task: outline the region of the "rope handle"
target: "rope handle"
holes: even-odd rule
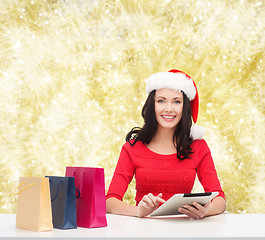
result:
[[[78,192],[78,196],[75,197],[77,198],[81,198],[81,197],[83,190],[83,184],[84,172],[82,172],[82,174],[80,186],[80,191],[79,189],[75,187],[76,191]],[[72,171],[72,177],[76,178],[75,177],[75,171]]]
[[[53,201],[58,197],[59,189],[60,185],[64,182],[62,181],[60,181],[59,185],[58,183],[56,194],[54,198],[53,199],[51,195],[51,201]],[[80,192],[75,186],[76,191],[78,192],[78,196],[74,196],[77,198],[81,197],[80,196]],[[51,183],[51,180],[48,181]]]
[[[79,190],[75,187],[75,189],[78,193],[78,197],[77,195],[76,198],[80,198],[80,194],[81,195]]]
[[[34,183],[32,183],[30,184],[23,189],[16,193],[13,194],[16,195],[17,195],[21,193],[30,187],[36,184]],[[16,189],[15,191],[17,191],[24,183],[23,181]]]

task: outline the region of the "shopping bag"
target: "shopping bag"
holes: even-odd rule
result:
[[[75,183],[76,187],[80,192],[80,197],[76,199],[77,215],[77,226],[80,227],[90,228],[103,227],[107,226],[106,213],[105,185],[104,176],[104,168],[76,167],[66,167],[66,176],[70,176],[75,177]]]
[[[50,190],[52,210],[52,220],[54,228],[63,229],[70,229],[77,228],[76,217],[76,205],[75,186],[74,177],[63,177],[49,176],[45,176],[49,178],[50,186]]]
[[[40,177],[20,177],[19,180],[17,207],[16,220],[16,227],[34,231],[48,231],[53,229],[51,203],[50,196],[49,179]]]

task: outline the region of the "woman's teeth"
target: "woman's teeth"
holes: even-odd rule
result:
[[[162,117],[168,119],[172,119],[176,117],[174,116],[168,116],[162,115]]]

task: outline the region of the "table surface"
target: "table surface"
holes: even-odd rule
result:
[[[109,238],[177,238],[201,238],[206,237],[211,238],[230,237],[234,238],[257,237],[265,238],[265,214],[223,214],[198,220],[194,220],[186,217],[183,215],[159,218],[158,217],[146,218],[140,218],[108,214],[107,215],[108,227],[90,229],[86,228],[80,228],[68,230],[64,230],[54,229],[53,231],[41,232],[35,232],[16,228],[15,225],[16,214],[0,214],[0,237],[25,238],[31,237],[36,238]]]

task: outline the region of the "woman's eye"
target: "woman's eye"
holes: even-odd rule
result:
[[[174,101],[174,103],[178,104],[182,102],[179,101]]]
[[[164,100],[158,100],[158,103],[164,103]]]

